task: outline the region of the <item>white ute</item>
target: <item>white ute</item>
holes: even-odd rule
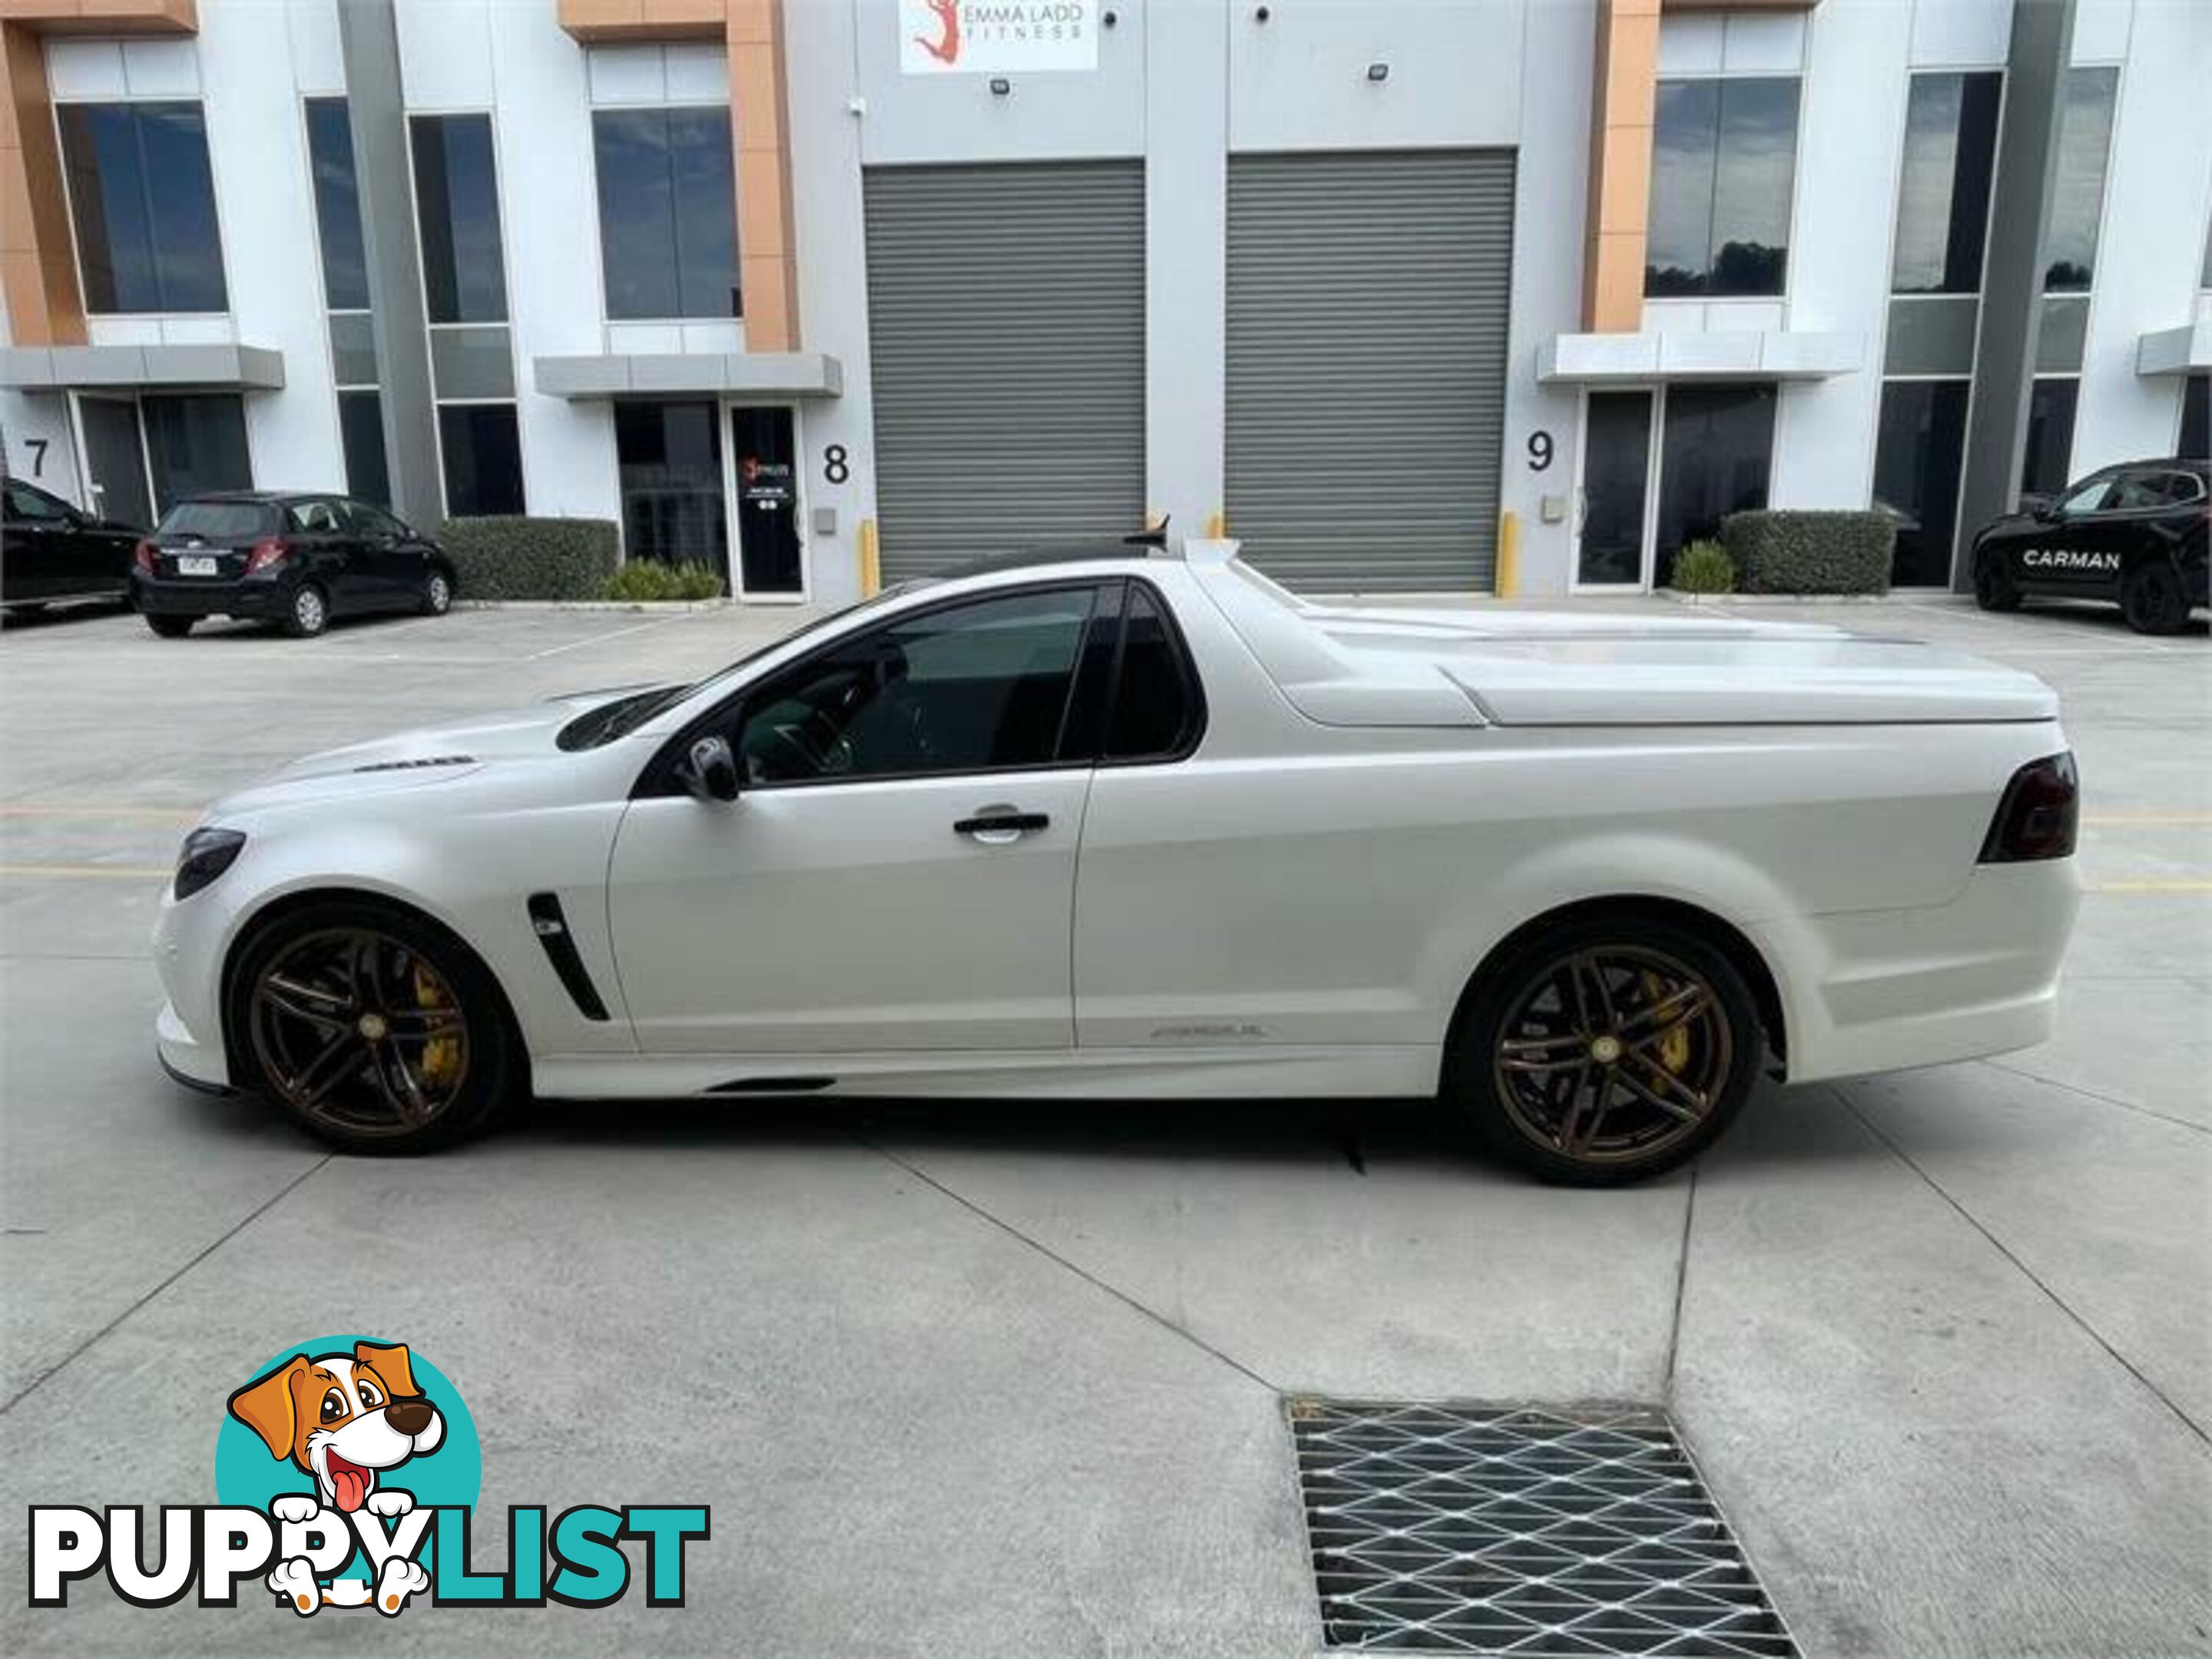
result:
[[[879,594],[695,685],[621,688],[311,757],[214,806],[187,842],[156,933],[163,1063],[185,1081],[262,1092],[338,1146],[412,1151],[465,1133],[503,1099],[817,1093],[1051,1097],[1438,1095],[1496,1151],[1554,1180],[1614,1182],[1671,1167],[1711,1142],[1766,1066],[1795,1082],[1954,1060],[2031,1045],[2046,1036],[2076,896],[2076,782],[2053,692],[2032,677],[1927,646],[1808,626],[1568,612],[1329,609],[1285,594],[1218,543],[1191,543],[1182,557],[1118,550],[1015,563]]]

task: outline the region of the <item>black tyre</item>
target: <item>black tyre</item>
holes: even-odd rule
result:
[[[2123,615],[2130,629],[2145,635],[2168,635],[2180,630],[2188,617],[2189,606],[2179,573],[2163,559],[2152,559],[2139,564],[2124,577],[2121,596]]]
[[[1661,920],[1632,915],[1580,919],[1530,937],[1489,967],[1463,1009],[1447,1056],[1446,1098],[1470,1114],[1474,1129],[1488,1150],[1548,1181],[1588,1187],[1618,1184],[1656,1175],[1691,1159],[1715,1140],[1741,1108],[1755,1080],[1763,1042],[1754,997],[1729,957],[1697,933]]]
[[[148,614],[143,617],[149,628],[155,635],[166,639],[182,638],[190,633],[197,618],[183,616]]]
[[[313,582],[305,582],[295,590],[283,625],[285,634],[295,638],[313,637],[324,632],[329,623],[328,600],[322,589]]]
[[[236,960],[229,987],[229,1045],[234,1078],[244,1087],[273,1099],[315,1137],[347,1152],[411,1155],[449,1145],[481,1127],[520,1083],[524,1064],[506,1005],[487,969],[457,938],[411,913],[365,902],[332,902],[286,913],[251,935]]]
[[[1974,568],[1974,592],[1978,606],[1985,611],[2004,613],[2017,611],[2021,604],[2021,597],[2000,554],[1990,553],[1978,558]]]
[[[452,577],[441,568],[433,566],[427,576],[418,605],[421,614],[427,616],[442,616],[450,610],[453,595]]]

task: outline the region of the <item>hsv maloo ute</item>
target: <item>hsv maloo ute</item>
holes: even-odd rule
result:
[[[416,1151],[459,1137],[509,1097],[896,1094],[1034,1097],[1437,1096],[1497,1152],[1556,1180],[1616,1182],[1676,1165],[1719,1135],[1765,1068],[1796,1082],[1954,1060],[2034,1044],[2050,1030],[2059,962],[2076,905],[2076,780],[2052,692],[2035,678],[1943,650],[1813,626],[1605,615],[1324,608],[1285,593],[1218,543],[1192,542],[1180,557],[1109,551],[1004,565],[873,597],[696,684],[606,690],[307,758],[216,805],[188,838],[157,929],[162,1060],[183,1080],[261,1092],[342,1147]]]

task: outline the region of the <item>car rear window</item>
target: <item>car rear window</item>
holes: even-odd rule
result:
[[[208,501],[179,502],[163,517],[156,534],[192,536],[211,540],[224,540],[271,532],[276,529],[276,509],[269,504],[249,501]]]

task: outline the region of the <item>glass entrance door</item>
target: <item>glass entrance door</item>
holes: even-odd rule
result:
[[[1648,389],[1591,391],[1586,399],[1581,526],[1577,557],[1577,586],[1640,586],[1644,580],[1648,521],[1647,505],[1653,430],[1655,394]]]
[[[803,599],[805,589],[799,526],[793,414],[788,407],[732,407],[730,417],[739,544],[740,594],[749,599]]]
[[[79,394],[77,405],[88,488],[88,507],[96,515],[133,528],[149,529],[154,522],[144,442],[136,399]]]

